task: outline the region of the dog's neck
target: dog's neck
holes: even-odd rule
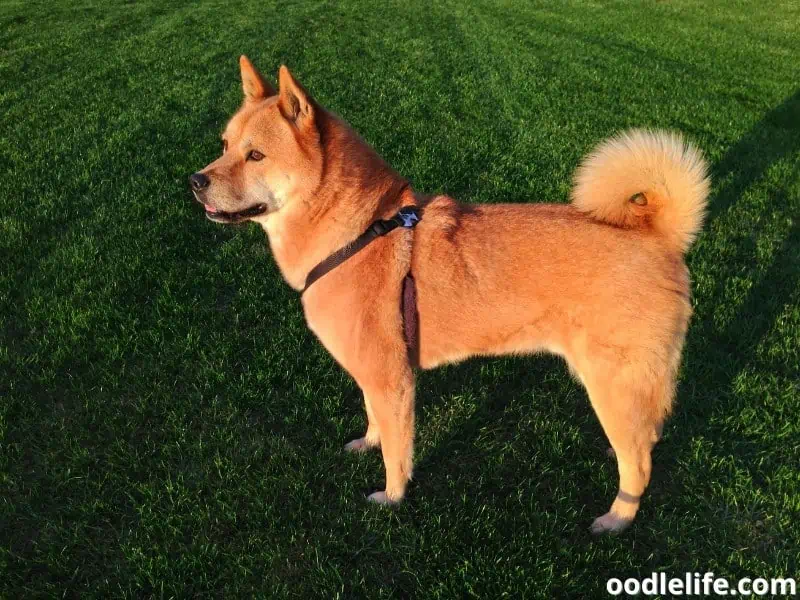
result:
[[[374,220],[389,217],[414,196],[406,181],[401,177],[367,144],[356,135],[348,126],[332,116],[326,116],[321,125],[321,135],[326,161],[324,177],[315,192],[308,198],[294,199],[281,210],[259,221],[267,234],[274,257],[286,281],[296,290],[303,289],[308,272],[321,261],[359,236]]]

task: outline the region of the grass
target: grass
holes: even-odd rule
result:
[[[427,2],[227,3],[217,2],[6,2],[0,5],[0,467],[0,598],[117,597],[533,598],[604,597],[606,578],[710,571],[726,577],[796,576],[800,528],[800,105],[800,6],[795,2]],[[687,344],[676,413],[654,455],[654,477],[635,525],[621,537],[593,539],[586,530],[594,517],[606,511],[617,488],[615,465],[604,456],[605,440],[583,391],[553,357],[477,360],[420,375],[416,480],[404,505],[385,511],[363,500],[384,482],[380,456],[345,457],[341,446],[365,428],[359,392],[305,328],[297,295],[283,284],[258,226],[216,227],[190,199],[186,177],[219,153],[219,129],[241,100],[236,58],[243,52],[271,75],[285,62],[320,101],[346,119],[421,191],[446,192],[465,201],[567,201],[571,173],[581,155],[610,133],[633,124],[681,129],[704,150],[712,164],[714,183],[708,224],[689,257],[696,309]]]

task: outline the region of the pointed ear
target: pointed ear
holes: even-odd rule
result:
[[[243,90],[246,101],[257,101],[276,94],[276,90],[267,82],[257,70],[246,56],[242,55],[239,60]]]
[[[278,105],[284,117],[291,122],[295,123],[298,127],[313,123],[314,119],[315,103],[306,90],[295,79],[286,66],[281,66],[279,73],[279,96]]]

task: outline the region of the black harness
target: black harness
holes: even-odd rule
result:
[[[415,206],[407,206],[400,209],[394,216],[387,220],[378,220],[374,222],[357,239],[333,253],[314,267],[307,276],[301,295],[315,282],[329,272],[356,254],[377,238],[386,235],[398,227],[413,229],[421,219],[422,215],[421,210]],[[416,306],[416,285],[410,272],[404,277],[401,299],[401,311],[403,318],[404,336],[412,366],[418,366],[418,316]]]

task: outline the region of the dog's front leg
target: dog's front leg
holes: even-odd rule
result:
[[[379,439],[386,471],[386,489],[369,495],[369,500],[380,503],[396,503],[403,499],[407,484],[412,475],[413,467],[414,407],[414,379],[410,368],[406,368],[389,379],[382,378],[382,384],[362,385],[367,405],[368,416],[370,420],[370,428],[376,427]],[[368,428],[367,437],[371,433]]]
[[[349,452],[364,452],[369,449],[380,446],[380,435],[378,425],[372,409],[370,400],[366,394],[364,394],[365,411],[366,411],[368,424],[366,433],[363,437],[355,439],[345,445],[345,450]]]
[[[396,302],[400,292],[397,286],[385,285],[361,288],[355,287],[346,288],[350,293],[324,294],[326,281],[315,287],[304,298],[304,307],[309,326],[336,360],[353,378],[363,392],[368,420],[367,435],[347,444],[346,450],[362,450],[371,446],[381,446],[386,472],[386,488],[371,495],[370,500],[381,503],[397,503],[404,497],[407,483],[412,476],[414,424],[414,375],[403,334],[402,316]],[[380,273],[369,277],[371,281],[381,281]]]

